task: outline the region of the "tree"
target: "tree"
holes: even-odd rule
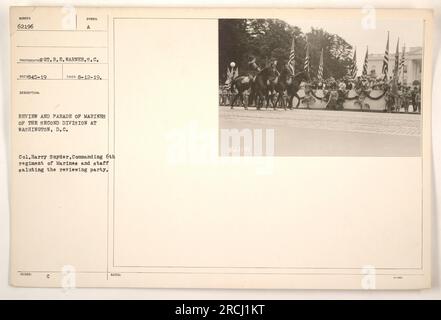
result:
[[[242,74],[249,70],[248,59],[251,56],[255,57],[258,65],[264,67],[273,59],[277,60],[279,69],[288,61],[293,35],[296,39],[295,48],[296,56],[295,60],[296,70],[303,70],[307,38],[310,48],[310,67],[311,77],[316,77],[322,47],[324,52],[324,78],[332,76],[337,79],[345,76],[352,62],[352,46],[339,36],[335,34],[331,34],[322,29],[313,29],[306,34],[299,28],[278,19],[219,19],[219,70],[220,82],[225,81],[226,68],[231,61],[235,61]]]
[[[352,46],[339,36],[335,34],[331,34],[321,29],[313,29],[307,35],[308,42],[310,46],[311,73],[314,78],[317,74],[317,73],[321,51],[323,49],[324,78],[333,77],[337,79],[344,77],[347,73],[352,64]]]
[[[256,56],[258,64],[263,66],[270,60],[275,59],[279,61],[279,66],[287,62],[291,45],[292,38],[293,36],[297,37],[301,35],[301,31],[298,27],[294,27],[279,19],[256,19],[254,20],[248,20],[248,30],[252,36],[249,45],[253,55]]]
[[[236,61],[240,69],[246,66],[246,60],[242,61],[249,49],[249,38],[250,36],[246,29],[247,25],[247,21],[243,19],[219,19],[219,74],[221,82],[225,81],[227,67],[231,61]]]

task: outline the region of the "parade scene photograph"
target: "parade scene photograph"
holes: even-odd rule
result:
[[[244,19],[219,19],[219,131],[235,130],[239,133],[244,130],[274,130],[274,156],[421,156],[421,115],[424,109],[422,104],[423,40],[424,22],[420,20],[377,20],[374,26],[366,27],[358,19],[332,20]]]

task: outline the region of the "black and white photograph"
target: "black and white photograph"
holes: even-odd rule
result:
[[[234,148],[242,155],[262,155],[246,147],[248,134],[252,135],[257,131],[273,141],[267,156],[421,156],[421,145],[422,83],[423,29],[425,23],[421,20],[377,20],[373,26],[357,19],[335,20],[219,19],[219,124],[221,139],[238,133],[243,142],[242,151],[238,151],[239,146],[220,150],[222,156],[234,154]]]
[[[305,2],[230,4],[147,5],[145,0],[139,0],[139,5],[124,3],[86,5],[79,0],[50,6],[31,2],[21,5],[6,0],[0,7],[3,16],[4,74],[0,95],[5,94],[0,122],[5,124],[0,141],[0,171],[4,181],[0,199],[0,253],[0,299],[184,299],[169,306],[158,305],[163,318],[247,318],[295,312],[297,308],[274,306],[258,299],[441,299],[440,219],[436,217],[441,179],[441,138],[440,43],[441,8],[420,7],[405,0],[394,6],[383,2],[334,4]]]

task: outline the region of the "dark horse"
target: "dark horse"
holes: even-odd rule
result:
[[[308,80],[307,74],[303,71],[302,71],[292,76],[290,84],[287,87],[287,92],[289,100],[289,108],[292,109],[293,107],[293,98],[296,97],[300,103],[301,98],[298,96],[297,92],[299,91],[301,83]],[[297,109],[298,105],[297,103],[296,107]]]
[[[282,107],[286,110],[284,95],[285,91],[286,91],[289,99],[288,100],[289,108],[292,109],[293,99],[295,95],[300,101],[300,99],[297,93],[300,87],[301,82],[306,79],[305,75],[303,71],[293,75],[290,69],[285,65],[280,74],[274,82],[274,89],[277,94],[277,98],[273,106],[275,110],[280,100],[281,104],[282,102]]]
[[[256,107],[258,111],[263,106],[263,102],[265,99],[268,106],[271,95],[272,96],[271,92],[273,91],[274,86],[274,82],[278,75],[277,75],[276,71],[273,67],[269,66],[263,69],[257,74],[255,79],[252,85],[251,90],[250,98],[251,98],[256,100]]]

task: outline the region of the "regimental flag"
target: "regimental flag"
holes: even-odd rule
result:
[[[399,38],[398,38],[396,47],[396,51],[394,61],[394,78],[397,79],[398,79],[399,69],[399,64],[400,66],[399,59],[400,61],[399,48]]]
[[[239,76],[239,72],[238,67],[236,67],[234,73],[234,77],[233,75],[234,79],[238,77]]]
[[[306,40],[306,51],[304,63],[304,70],[308,77],[309,77],[310,64],[309,55],[309,45],[307,39]]]
[[[368,46],[366,49],[365,59],[364,60],[362,74],[363,76],[367,76],[368,72]]]
[[[238,67],[232,66],[228,66],[227,69],[227,79],[231,80],[230,81],[238,77],[239,75]]]
[[[290,50],[288,63],[288,67],[293,75],[295,74],[295,37],[293,36],[291,48]]]
[[[353,79],[356,79],[357,75],[357,63],[356,52],[356,48],[355,48],[353,57],[352,62],[350,73],[350,77]]]
[[[388,30],[388,34],[386,47],[383,61],[382,72],[384,76],[384,80],[387,81],[388,79],[388,74],[389,56],[389,32]]]
[[[322,49],[320,57],[320,59],[318,71],[317,77],[319,81],[323,80],[323,49]]]

